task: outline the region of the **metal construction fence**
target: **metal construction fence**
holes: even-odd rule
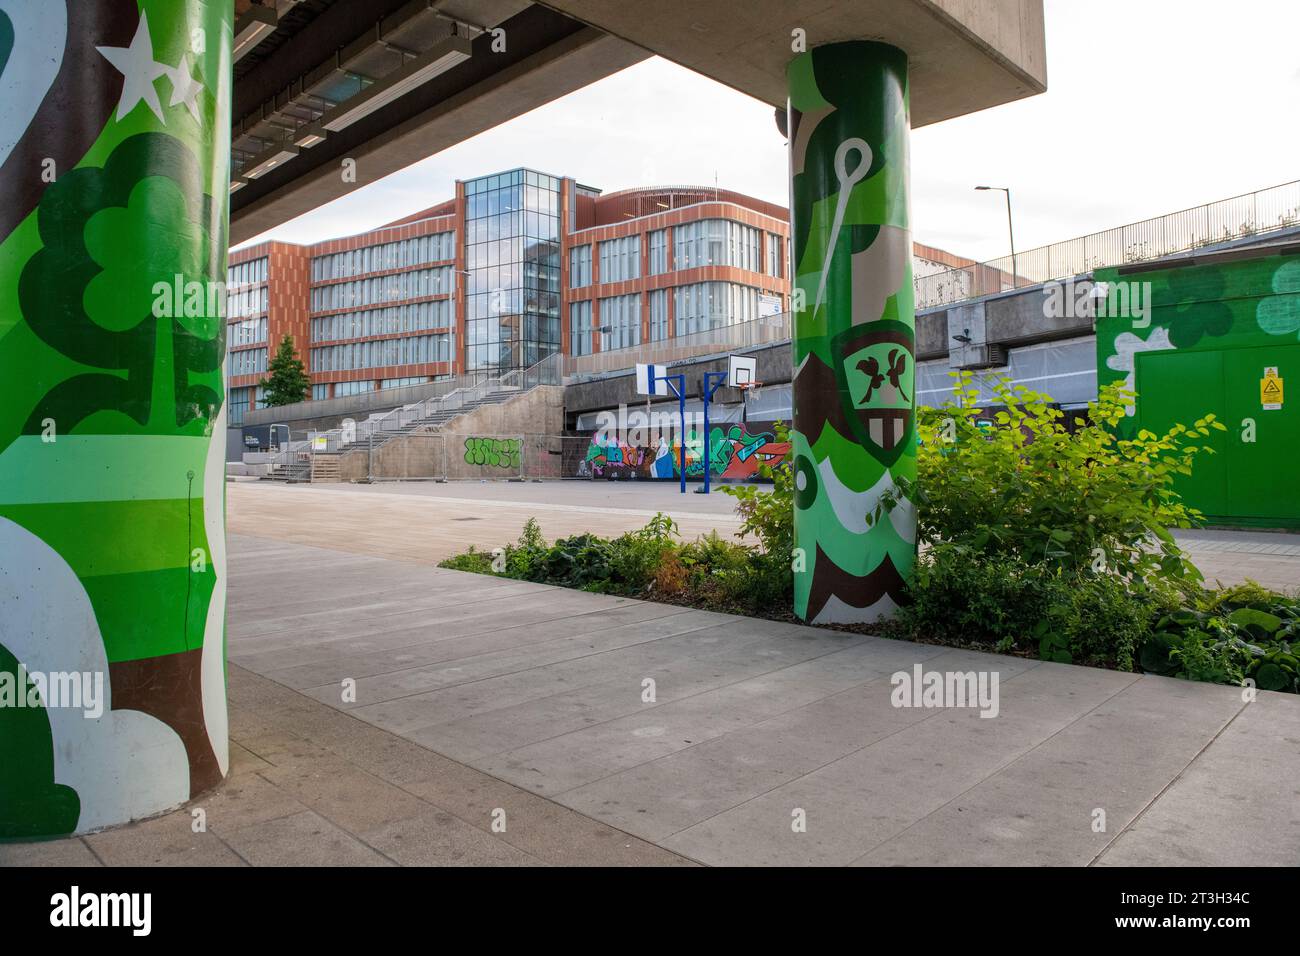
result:
[[[339,451],[308,441],[294,441],[287,446],[261,456],[271,468],[271,477],[292,481],[386,482],[391,481],[577,480],[634,480],[677,479],[676,444],[661,447],[654,436],[639,444],[594,441],[592,435],[527,434],[453,434],[438,431],[394,435],[381,442],[368,440]],[[688,461],[693,467],[702,452],[697,443],[687,442]]]

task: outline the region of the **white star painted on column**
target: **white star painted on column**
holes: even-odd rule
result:
[[[181,58],[177,66],[166,70],[172,82],[173,90],[169,106],[175,107],[183,103],[196,122],[200,119],[197,104],[197,96],[204,88],[204,83],[194,80],[189,67],[189,56],[187,52]]]
[[[165,123],[154,83],[156,79],[170,72],[170,68],[154,60],[152,42],[149,33],[146,14],[142,11],[137,29],[129,47],[99,47],[95,48],[124,76],[123,87],[116,114],[118,122],[129,113],[143,100],[158,119]]]

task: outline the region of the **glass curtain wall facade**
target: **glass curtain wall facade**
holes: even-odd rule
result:
[[[560,350],[560,179],[530,170],[520,169],[465,182],[466,342],[465,353],[467,371],[502,371],[526,368]]]

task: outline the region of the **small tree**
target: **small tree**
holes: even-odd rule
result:
[[[261,383],[265,390],[265,403],[267,407],[275,407],[303,401],[307,397],[310,385],[310,381],[304,369],[304,363],[298,358],[290,335],[284,335],[269,366],[270,376]]]

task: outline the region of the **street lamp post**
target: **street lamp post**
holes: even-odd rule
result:
[[[1004,192],[1006,196],[1007,214],[1013,272],[1013,290],[1018,284],[1018,276],[1012,219],[1010,192],[1009,187],[975,186],[975,190],[984,191],[992,190]]]

